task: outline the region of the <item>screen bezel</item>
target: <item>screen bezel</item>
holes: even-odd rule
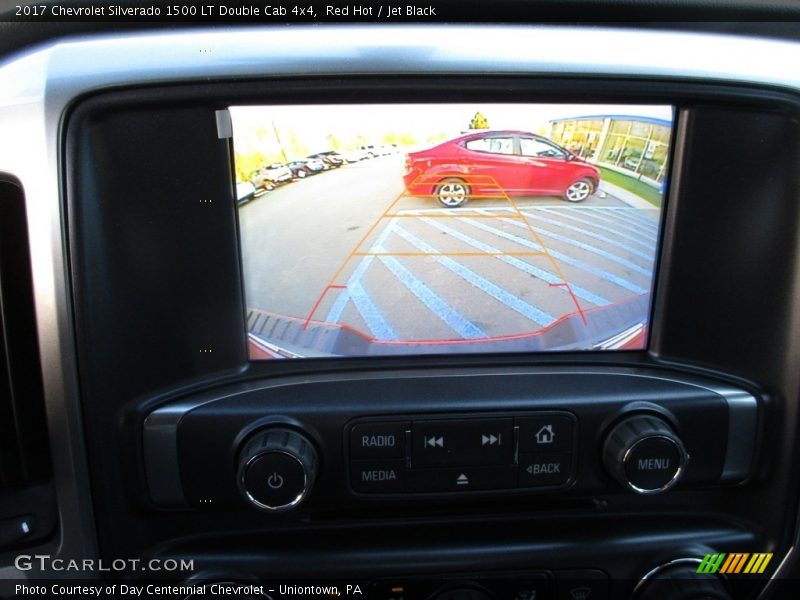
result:
[[[203,108],[212,123],[216,110],[226,110],[230,105],[309,104],[324,99],[325,103],[352,103],[443,102],[454,96],[467,97],[472,102],[495,102],[504,96],[514,96],[514,102],[568,103],[590,90],[594,101],[603,104],[670,104],[676,109],[670,160],[671,171],[662,214],[660,249],[656,264],[649,341],[647,350],[623,350],[611,352],[592,352],[431,355],[391,357],[312,358],[289,361],[248,361],[246,351],[246,337],[242,334],[239,351],[213,355],[215,367],[191,378],[197,382],[216,382],[255,378],[287,373],[372,369],[458,367],[547,364],[653,365],[668,360],[672,363],[699,364],[689,351],[676,346],[671,333],[665,349],[662,329],[668,300],[677,292],[670,291],[669,262],[672,244],[670,233],[673,229],[683,175],[683,150],[689,144],[684,126],[693,120],[695,109],[745,109],[754,114],[773,112],[798,114],[798,97],[783,90],[770,90],[743,85],[721,85],[689,81],[677,82],[650,78],[568,77],[449,75],[435,78],[430,76],[343,77],[303,76],[243,81],[221,81],[204,84],[173,84],[129,91],[119,90],[94,94],[75,103],[79,109],[64,116],[71,132],[80,131],[81,120],[120,109],[158,112],[163,107]],[[233,155],[229,153],[227,192],[233,218],[238,219],[234,204]],[[244,293],[240,279],[240,332],[246,331]],[[67,170],[65,195],[71,205],[76,196]],[[68,135],[67,155],[74,154],[77,150],[75,135]],[[68,211],[71,230],[83,227]],[[81,277],[81,270],[73,265],[73,278]],[[188,379],[172,380],[177,389]]]

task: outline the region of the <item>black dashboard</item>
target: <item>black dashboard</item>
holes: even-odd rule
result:
[[[346,597],[386,600],[512,600],[632,598],[782,598],[796,595],[798,351],[800,80],[791,68],[800,54],[791,26],[758,24],[526,25],[325,23],[315,27],[218,27],[88,33],[29,48],[0,64],[0,166],[2,319],[6,364],[0,505],[0,595],[142,594],[169,597]],[[404,212],[345,213],[356,179],[402,190],[400,177],[384,183],[421,145],[395,134],[349,142],[334,126],[336,110],[357,105],[355,122],[384,107],[497,107],[552,107],[536,135],[557,145],[559,168],[601,173],[602,182],[580,175],[590,196],[557,198],[537,190],[497,195],[510,207],[493,208],[476,192],[482,175],[450,162],[430,195],[414,194]],[[360,327],[377,339],[415,325],[432,348],[444,343],[407,300],[390,302],[388,270],[428,308],[476,339],[536,305],[560,316],[549,295],[567,290],[578,309],[569,325],[576,339],[589,324],[580,307],[616,298],[612,282],[641,293],[606,342],[548,352],[509,328],[516,345],[465,353],[452,343],[443,351],[326,353],[297,344],[311,322],[314,336]],[[306,162],[287,182],[260,178],[246,197],[242,129],[229,112],[236,106],[282,107],[319,120],[339,164]],[[593,274],[571,288],[532,259],[453,229],[475,216],[482,234],[520,243],[515,214],[528,223],[537,251]],[[262,149],[274,135],[284,154],[305,154],[303,123],[291,132],[274,116],[252,135]],[[529,293],[519,271],[499,284],[477,265],[476,247],[503,278],[508,264],[547,283]],[[377,241],[368,253],[360,246],[388,220],[402,236],[391,257]],[[289,280],[302,283],[296,316],[274,316],[290,304]],[[670,107],[671,120],[647,116],[654,106]],[[457,256],[442,236],[472,245]],[[284,252],[289,276],[269,271]],[[636,118],[651,128],[635,143]],[[581,137],[579,124],[592,119],[596,129]],[[649,239],[646,273],[637,261]],[[322,214],[311,236],[300,227]],[[348,296],[322,303],[328,289]],[[471,283],[459,289],[453,272]],[[656,125],[670,132],[658,143]]]

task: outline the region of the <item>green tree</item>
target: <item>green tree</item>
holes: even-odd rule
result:
[[[269,157],[261,152],[252,152],[248,154],[243,154],[235,153],[236,176],[237,182],[245,182],[249,180],[252,173],[269,162]]]
[[[469,125],[469,129],[489,129],[490,127],[489,123],[486,117],[479,111],[477,111]]]
[[[288,142],[284,140],[285,147],[283,149],[287,156],[287,160],[295,160],[307,156],[310,150],[294,131],[291,131],[288,137]]]
[[[343,144],[336,135],[331,133],[326,136],[330,146],[330,149],[334,151],[338,151],[342,148]]]
[[[403,133],[398,135],[398,143],[403,146],[413,146],[417,144],[417,140],[413,134],[409,133]]]

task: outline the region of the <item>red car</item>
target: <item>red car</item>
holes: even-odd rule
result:
[[[548,139],[524,131],[480,131],[455,138],[423,151],[408,153],[404,179],[408,194],[435,197],[445,207],[456,207],[465,204],[470,198],[543,195],[557,195],[571,202],[582,202],[596,191],[600,182],[600,171]]]

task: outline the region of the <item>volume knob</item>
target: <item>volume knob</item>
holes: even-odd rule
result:
[[[623,485],[640,494],[653,494],[665,491],[677,483],[682,476],[689,458],[681,440],[664,420],[651,414],[638,414],[624,419],[611,430],[606,439],[603,451],[603,461],[610,475]]]
[[[238,479],[240,490],[245,500],[258,509],[271,512],[291,510],[297,506],[306,498],[312,487],[317,476],[318,457],[313,444],[302,434],[292,429],[275,427],[260,431],[247,440],[239,455]]]

